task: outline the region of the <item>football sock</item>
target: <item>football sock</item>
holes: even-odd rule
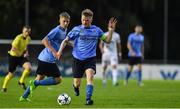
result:
[[[29,69],[25,69],[23,72],[21,77],[19,81],[20,83],[24,83],[24,79],[29,75],[30,71]]]
[[[42,85],[42,86],[51,85],[55,85],[59,83],[54,79],[56,78],[53,77],[48,77],[48,78],[41,80],[35,80],[35,83],[34,81],[35,86]]]
[[[128,80],[131,74],[131,72],[127,71],[126,78],[126,82]]]
[[[30,87],[28,87],[24,93],[23,96],[23,98],[28,98],[28,97],[30,93]]]
[[[86,86],[86,100],[91,100],[91,98],[93,91],[93,85],[89,84]]]
[[[138,72],[138,83],[141,83],[142,79],[142,71],[140,69]]]
[[[2,89],[3,88],[7,88],[7,85],[12,78],[13,76],[13,74],[9,73],[8,74],[5,78],[4,81]]]
[[[118,73],[117,69],[112,69],[112,74],[113,84],[116,84],[118,79]]]
[[[103,75],[102,80],[103,83],[106,83],[106,79],[105,72],[102,72]]]

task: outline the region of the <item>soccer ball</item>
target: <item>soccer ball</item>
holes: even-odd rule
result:
[[[71,98],[68,94],[64,93],[62,94],[60,94],[57,99],[58,104],[61,105],[67,105],[71,103]]]

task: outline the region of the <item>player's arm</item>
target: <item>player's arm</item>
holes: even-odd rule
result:
[[[26,59],[29,55],[28,47],[26,47],[26,50],[24,52],[24,57],[26,57]]]
[[[69,41],[69,37],[66,37],[62,42],[59,49],[57,55],[58,53],[58,58],[59,60],[62,55],[62,53],[64,49],[66,46],[66,45],[70,44],[71,46],[71,42]]]
[[[103,41],[101,40],[100,39],[99,47],[102,54],[104,53],[103,47],[104,47]]]
[[[53,48],[49,42],[49,41],[47,37],[44,37],[42,41],[42,44],[51,51],[53,55],[57,58],[57,51]]]
[[[132,48],[131,44],[128,40],[127,47],[128,49],[132,55],[133,56],[137,55],[136,54]]]
[[[144,44],[143,42],[141,49],[142,55],[143,60],[144,58]]]
[[[74,47],[74,42],[72,41],[67,41],[67,45]]]
[[[107,43],[110,43],[111,41],[113,32],[115,29],[117,21],[116,19],[112,17],[109,21],[108,26],[108,34],[106,35],[101,36],[101,38],[100,39]]]
[[[11,51],[15,52],[18,56],[20,56],[20,52],[16,47],[12,46],[11,49]]]
[[[118,56],[121,57],[122,56],[122,52],[121,43],[119,42],[118,41],[117,46]]]
[[[21,54],[20,50],[17,48],[20,42],[20,37],[17,36],[13,41],[12,44],[11,51],[15,52],[19,57]]]

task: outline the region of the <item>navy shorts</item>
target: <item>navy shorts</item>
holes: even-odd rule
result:
[[[50,77],[60,77],[61,75],[60,71],[58,67],[55,63],[50,63],[38,60],[38,67],[36,71],[36,73],[40,75],[44,75]]]
[[[89,69],[87,68],[92,68],[95,72],[96,74],[96,62],[95,57],[91,57],[93,58],[88,58],[85,60],[81,60],[74,58],[73,61],[73,68],[72,66],[73,72],[73,77],[76,78],[82,78],[85,72],[85,70]]]
[[[142,64],[142,57],[129,57],[129,65],[133,65]]]

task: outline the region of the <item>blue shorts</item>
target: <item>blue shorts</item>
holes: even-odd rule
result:
[[[76,78],[82,78],[85,72],[85,70],[89,69],[87,68],[92,68],[95,72],[96,74],[96,64],[95,57],[91,57],[93,58],[87,58],[86,60],[82,60],[84,61],[74,58],[73,61],[73,68],[72,66],[73,72],[73,77]]]

